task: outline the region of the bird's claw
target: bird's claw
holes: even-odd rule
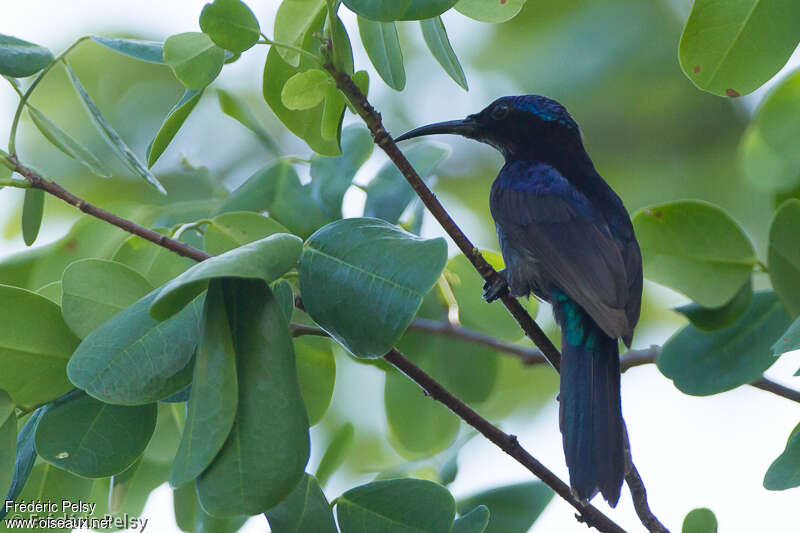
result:
[[[508,284],[505,279],[500,273],[497,273],[485,282],[482,295],[485,300],[490,303],[501,297],[509,292]]]

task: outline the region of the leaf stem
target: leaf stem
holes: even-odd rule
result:
[[[294,51],[311,59],[320,65],[322,65],[322,60],[318,57],[310,52],[294,45],[273,40],[268,38],[265,34],[261,33],[262,40],[259,41],[255,44],[264,44],[278,47]]]

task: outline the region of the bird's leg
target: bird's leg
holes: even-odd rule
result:
[[[483,289],[483,298],[488,302],[492,302],[509,292],[508,284],[505,278],[505,269],[497,272],[489,279],[485,283]]]

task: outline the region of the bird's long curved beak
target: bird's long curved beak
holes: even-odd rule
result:
[[[419,127],[401,135],[394,139],[397,142],[416,137],[438,134],[450,134],[459,135],[470,138],[474,138],[479,128],[478,122],[468,118],[461,120],[456,120],[441,122]]]

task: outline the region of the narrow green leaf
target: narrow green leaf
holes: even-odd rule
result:
[[[327,93],[329,82],[329,77],[327,73],[318,69],[311,69],[294,75],[288,79],[281,92],[281,99],[284,105],[291,110],[306,110],[315,107],[321,103]]]
[[[695,303],[691,303],[675,308],[675,311],[687,317],[693,326],[698,329],[705,331],[713,331],[721,329],[731,325],[746,312],[752,299],[753,292],[751,280],[748,280],[731,300],[726,304],[721,307],[715,308],[709,308],[703,307]]]
[[[255,134],[266,148],[276,156],[281,152],[276,143],[267,131],[245,103],[241,99],[229,92],[221,89],[217,89],[217,94],[220,107],[225,114],[233,118],[250,130]]]
[[[111,177],[111,171],[93,154],[89,150],[79,143],[42,113],[37,109],[29,105],[27,109],[34,124],[37,128],[47,140],[66,155],[76,160],[82,164],[93,173],[101,177]]]
[[[724,210],[710,203],[699,201],[678,201],[641,209],[633,217],[633,223],[642,251],[644,276],[681,292],[702,306],[712,308],[722,306],[732,299],[751,275],[753,267],[757,262],[752,244],[740,226]]]
[[[418,309],[424,296],[433,285],[443,269],[446,258],[446,245],[443,239],[423,240],[381,220],[355,217],[334,222],[319,230],[306,241],[300,261],[299,278],[301,293],[308,313],[314,320],[352,353],[358,357],[375,358],[381,357],[397,342]]]
[[[93,35],[89,35],[91,40],[107,48],[138,60],[158,64],[163,64],[163,44],[158,42],[134,39],[116,38]]]
[[[316,479],[306,473],[303,478],[286,499],[276,506],[265,512],[272,533],[290,533],[303,532],[326,533],[338,533],[329,504]]]
[[[275,234],[266,238],[241,246],[223,254],[211,258],[197,264],[162,287],[152,304],[150,310],[151,315],[158,320],[164,320],[179,311],[199,294],[206,289],[209,280],[224,277],[247,278],[273,281],[296,265],[301,251],[302,241],[297,237],[286,234]]]
[[[225,51],[214,43],[207,34],[196,32],[186,32],[171,36],[165,41],[163,51],[163,59],[169,65],[176,77],[188,90],[201,90],[214,81],[221,71],[225,58]]]
[[[293,45],[299,47],[304,47],[308,35],[317,28],[321,18],[325,12],[326,4],[325,0],[285,0],[281,3],[276,15],[274,27],[274,37],[276,41]],[[300,57],[299,53],[290,49],[281,47],[273,47],[283,60],[291,66],[296,67],[300,66]]]
[[[19,288],[0,285],[0,300],[3,304],[0,308],[0,358],[3,362],[3,369],[0,373],[0,387],[8,392],[17,406],[31,406],[40,404],[56,398],[73,388],[66,377],[65,368],[68,360],[78,344],[78,340],[63,321],[60,308],[51,301],[42,296]],[[47,323],[46,329],[40,326]]]
[[[226,279],[222,282],[236,356],[239,398],[236,418],[231,433],[217,457],[197,481],[198,498],[204,509],[214,516],[251,515],[265,512],[286,498],[301,480],[309,455],[308,421],[297,381],[291,335],[283,312],[265,283],[259,280]]]
[[[231,212],[222,214],[212,219],[211,223],[207,225],[204,236],[204,248],[210,255],[219,255],[241,246],[277,233],[288,233],[287,229],[273,219],[256,213],[243,211],[245,212]]]
[[[453,525],[452,533],[483,533],[486,529],[489,523],[490,517],[490,513],[488,509],[485,505],[479,505],[456,520]]]
[[[183,124],[197,104],[202,96],[203,90],[187,90],[175,106],[169,112],[162,123],[158,131],[148,147],[146,156],[148,167],[152,167],[173,139]]]
[[[344,110],[346,106],[344,95],[333,85],[329,85],[326,92],[321,123],[321,135],[324,140],[332,140],[340,138],[342,121],[344,116]]]
[[[141,163],[133,152],[106,120],[72,70],[67,66],[65,67],[75,89],[82,101],[98,131],[100,131],[123,162],[133,171],[157,189],[161,194],[166,194],[166,191],[154,175]]]
[[[179,487],[197,478],[211,463],[228,437],[236,415],[238,396],[235,353],[225,305],[221,280],[214,280],[210,284],[204,307],[203,332],[198,347],[186,422],[179,448],[175,457],[170,477],[170,484],[174,487]]]
[[[310,425],[315,425],[323,416],[327,410],[331,400],[335,383],[336,371],[335,361],[329,347],[330,341],[323,340],[319,345],[314,339],[303,339],[299,338],[294,341],[299,384],[308,415]],[[321,348],[320,344],[329,346],[327,350]],[[289,304],[293,306],[293,299],[289,299]]]
[[[772,462],[765,475],[763,482],[763,486],[768,490],[784,490],[795,487],[800,486],[800,432],[796,427],[789,438],[784,451]]]
[[[436,17],[428,19],[421,20],[420,24],[424,40],[432,54],[448,75],[460,86],[465,90],[468,90],[468,84],[463,70],[451,45],[441,18]]]
[[[684,519],[682,526],[681,533],[717,533],[717,521],[715,515],[710,509],[704,508],[698,508],[689,512]]]
[[[398,91],[402,91],[405,87],[406,79],[402,53],[398,37],[396,25],[394,22],[377,22],[358,16],[358,26],[362,42],[369,58],[378,73],[388,86]]]
[[[143,276],[154,287],[158,287],[180,274],[196,262],[178,255],[173,252],[135,235],[125,240],[113,254],[113,261],[125,264]],[[170,230],[162,229],[154,229],[159,233],[168,235]]]
[[[84,338],[102,324],[141,298],[153,289],[149,282],[132,269],[122,264],[100,259],[85,259],[70,264],[64,272],[62,280],[62,314],[66,323],[79,338]]]
[[[503,0],[499,2],[491,2],[484,0],[459,0],[454,7],[457,11],[466,16],[481,22],[492,23],[500,23],[505,22],[515,17],[525,5],[526,0]]]
[[[31,246],[35,241],[38,235],[42,222],[44,211],[44,191],[37,189],[29,189],[25,191],[21,223],[23,239],[27,247]]]
[[[765,370],[774,363],[775,358],[769,349],[773,341],[789,327],[790,319],[781,306],[774,293],[770,291],[760,291],[755,293],[747,312],[731,326],[711,333],[702,332],[689,324],[674,335],[664,344],[657,361],[658,369],[674,382],[676,387],[685,393],[695,395],[707,395],[726,391],[758,379]]]
[[[399,20],[421,20],[438,16],[455,5],[458,0],[408,0],[403,2],[366,0],[344,0],[343,3],[351,10],[361,16],[372,20],[388,22]]]
[[[553,491],[541,482],[525,482],[488,490],[458,501],[458,511],[463,513],[480,505],[484,505],[489,509],[490,515],[489,523],[484,532],[489,533],[526,533],[544,510],[553,497]]]
[[[258,40],[260,36],[260,27],[257,19],[248,6],[240,0],[216,0],[205,5],[201,13],[199,23],[203,32],[209,35],[213,42],[221,47],[234,52],[242,52],[252,47]]]
[[[110,476],[124,471],[141,455],[152,435],[156,423],[157,409],[155,404],[139,406],[124,406],[105,404],[81,392],[66,401],[55,405],[43,415],[36,430],[35,443],[37,453],[46,461],[58,467],[84,477],[96,478]]]
[[[377,531],[384,533],[407,533],[411,531],[423,533],[450,533],[455,513],[455,503],[449,492],[442,486],[432,482],[419,479],[395,479],[374,482],[351,489],[340,496],[337,501],[337,518],[342,533],[371,533]]]
[[[736,97],[752,92],[768,80],[781,69],[797,46],[800,33],[800,4],[791,1],[757,0],[743,0],[731,3],[720,3],[713,0],[696,0],[680,39],[679,54],[681,68],[690,80],[701,89],[720,96]]]
[[[800,230],[800,199],[790,199],[783,203],[776,212],[770,226],[768,252],[768,264],[769,274],[773,287],[781,302],[792,317],[800,316],[800,247],[798,247],[797,237]]]
[[[53,55],[48,49],[12,36],[0,34],[0,74],[15,78],[20,78],[30,76],[38,72],[53,61]]]
[[[337,70],[344,72],[351,76],[354,74],[354,61],[352,47],[347,30],[340,18],[336,15],[333,19],[333,27],[331,31],[332,47],[332,57],[334,65]],[[331,18],[326,18],[326,31],[331,21]]]
[[[320,461],[316,474],[319,484],[324,487],[333,474],[340,468],[346,459],[352,447],[354,436],[354,427],[351,423],[347,422],[337,429],[333,436]]]

